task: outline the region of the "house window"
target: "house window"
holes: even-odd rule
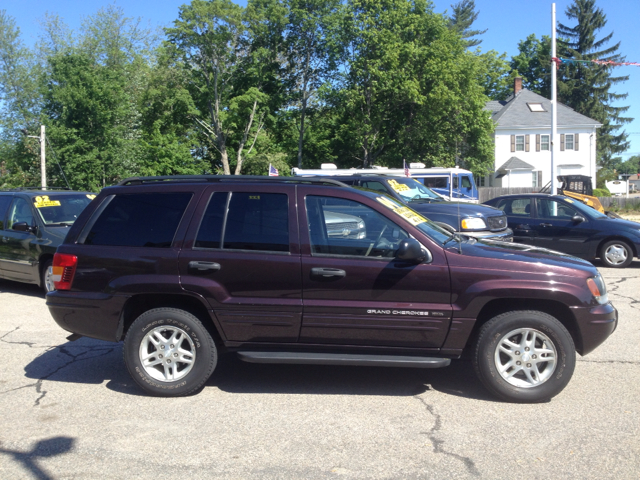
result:
[[[524,151],[525,149],[525,139],[524,135],[516,135],[515,137],[515,141],[516,151]]]
[[[479,176],[475,177],[475,182],[477,187],[483,187],[485,186],[486,178],[485,176]]]
[[[537,188],[541,187],[542,179],[542,171],[533,171],[532,174],[532,186],[533,188]]]
[[[548,135],[541,135],[541,144],[540,146],[542,151],[549,151],[550,141],[550,136]]]
[[[565,149],[568,150],[574,150],[574,135],[572,134],[565,134]]]

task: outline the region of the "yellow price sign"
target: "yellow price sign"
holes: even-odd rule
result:
[[[42,208],[46,207],[59,206],[61,205],[60,201],[56,200],[51,200],[50,201],[49,196],[45,195],[41,196],[38,196],[34,198],[34,206],[37,208]]]
[[[395,180],[392,179],[388,181],[389,185],[398,193],[411,190],[409,186],[400,183]]]
[[[377,197],[376,200],[391,210],[398,215],[409,221],[412,225],[416,226],[422,223],[426,223],[427,219],[421,215],[407,207],[401,206],[385,197]]]
[[[95,199],[96,197],[96,195],[94,194],[88,194],[85,196],[91,200]]]

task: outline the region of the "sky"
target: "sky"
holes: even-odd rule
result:
[[[83,18],[94,14],[101,8],[111,3],[122,7],[127,17],[142,18],[144,25],[167,27],[178,17],[179,8],[186,0],[131,0],[127,1],[91,0],[61,0],[54,2],[47,0],[0,0],[0,7],[16,20],[22,34],[21,39],[30,47],[37,41],[40,31],[40,21],[46,12],[58,14],[73,30],[79,28]],[[539,0],[514,1],[510,0],[475,0],[478,17],[472,28],[476,30],[488,30],[479,38],[483,41],[480,46],[483,51],[494,50],[500,53],[507,53],[508,58],[518,54],[518,43],[533,33],[539,38],[543,35],[551,35],[551,20],[552,2]],[[629,62],[640,62],[640,0],[596,0],[596,5],[603,10],[607,18],[607,25],[597,33],[597,38],[601,38],[614,31],[613,39],[606,47],[620,42],[619,52]],[[640,155],[640,66],[624,66],[614,70],[615,75],[629,75],[629,80],[614,87],[615,93],[629,93],[628,97],[614,105],[631,107],[625,115],[634,118],[633,122],[624,126],[631,143],[630,148],[621,156],[625,159],[632,155]],[[573,0],[557,0],[555,4],[557,22],[574,27],[574,22],[567,19],[564,13]],[[439,13],[452,10],[450,5],[460,0],[434,0],[434,10]],[[239,4],[246,5],[245,0],[238,0]]]

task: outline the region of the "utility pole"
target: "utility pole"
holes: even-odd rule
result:
[[[550,193],[553,195],[557,194],[556,176],[554,159],[555,147],[555,139],[557,136],[557,65],[555,61],[556,55],[556,4],[552,3],[552,24],[551,61],[551,97],[551,146],[551,188]]]
[[[41,124],[40,141],[40,146],[41,168],[41,186],[42,190],[46,190],[47,185],[46,182],[46,167],[45,144],[45,126]]]

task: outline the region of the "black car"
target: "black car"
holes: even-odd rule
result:
[[[459,232],[477,238],[505,241],[512,241],[513,233],[507,226],[507,219],[503,212],[491,207],[471,203],[447,201],[428,187],[413,179],[404,177],[364,174],[326,177],[352,186],[385,193],[414,210],[422,214],[435,223],[453,232]]]
[[[46,291],[52,291],[51,268],[53,257],[57,247],[62,243],[70,226],[96,195],[89,192],[17,189],[9,191],[0,191],[0,278],[41,285]]]
[[[497,197],[484,203],[504,211],[508,218],[509,227],[514,231],[514,241],[554,250],[590,260],[598,258],[608,267],[621,268],[628,266],[640,250],[640,223],[610,217],[574,199],[559,195],[537,194],[520,194]]]

